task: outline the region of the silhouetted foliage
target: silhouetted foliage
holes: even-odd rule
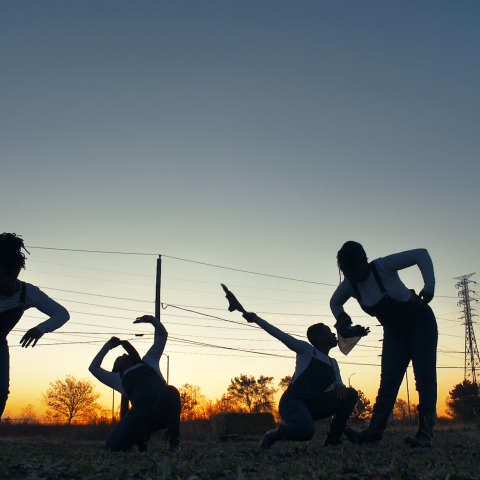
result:
[[[480,401],[478,385],[466,380],[454,386],[453,390],[449,392],[449,397],[447,397],[446,403],[449,409],[446,413],[450,416],[464,421],[479,418],[480,410]]]
[[[79,417],[84,420],[89,420],[98,416],[98,413],[102,411],[103,407],[96,402],[101,395],[94,390],[94,386],[89,380],[79,379],[72,375],[67,375],[65,380],[58,379],[54,382],[50,382],[50,386],[46,392],[42,394],[41,403],[47,407],[47,415],[54,417],[65,417],[70,425],[72,419]]]
[[[278,385],[281,389],[281,390],[285,392],[291,383],[292,377],[291,375],[287,375],[281,379]]]
[[[274,407],[274,396],[277,390],[273,386],[273,377],[260,376],[257,381],[254,376],[249,376],[242,374],[240,376],[233,379],[227,389],[229,397],[234,398],[241,407],[246,407],[247,412],[271,412]]]
[[[358,400],[356,405],[351,415],[351,420],[356,421],[363,421],[369,419],[371,416],[373,407],[371,406],[370,401],[361,390],[357,390],[358,396]]]

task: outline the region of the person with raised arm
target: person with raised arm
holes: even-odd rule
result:
[[[340,336],[344,330],[347,336],[352,321],[342,307],[349,298],[354,297],[366,313],[377,318],[384,330],[380,384],[370,424],[366,431],[358,432],[348,427],[345,433],[350,441],[357,444],[372,443],[381,440],[389,417],[392,411],[408,365],[412,361],[419,398],[418,412],[419,416],[418,432],[412,437],[405,437],[404,442],[412,447],[431,446],[436,415],[437,390],[436,371],[436,358],[438,331],[435,316],[428,303],[433,299],[435,283],[433,264],[427,249],[411,250],[391,255],[368,262],[367,256],[361,244],[353,241],[347,241],[337,254],[337,264],[344,277],[331,299],[330,305],[333,314],[337,320],[336,326]],[[424,286],[417,296],[414,290],[409,290],[400,279],[397,272],[417,264],[423,277]]]
[[[154,326],[156,335],[153,345],[142,359],[131,343],[113,337],[103,346],[90,365],[89,370],[99,381],[126,396],[132,404],[132,408],[125,415],[116,426],[107,439],[105,449],[115,451],[127,451],[136,445],[140,451],[146,451],[148,441],[152,433],[166,428],[169,442],[169,451],[174,453],[180,451],[180,421],[181,405],[179,392],[174,386],[167,385],[160,371],[159,362],[164,350],[168,335],[167,331],[159,319],[149,315],[145,315],[136,319],[133,323],[149,323]],[[122,346],[127,352],[115,360],[112,372],[108,372],[101,367],[102,362],[107,353],[118,346]]]
[[[22,347],[35,346],[40,338],[46,333],[53,332],[65,324],[69,319],[69,313],[65,308],[50,298],[36,286],[23,282],[18,279],[21,269],[25,269],[26,257],[22,250],[27,251],[22,238],[14,233],[2,233],[0,237],[0,418],[4,411],[9,393],[9,368],[10,360],[7,336],[20,320],[27,309],[35,308],[49,317],[47,320],[30,329],[25,333],[20,341]]]
[[[279,440],[307,441],[313,438],[315,431],[315,422],[321,419],[335,416],[330,425],[329,431],[324,441],[324,447],[341,445],[341,437],[358,399],[358,393],[352,388],[347,388],[342,381],[337,361],[329,356],[330,350],[337,346],[337,338],[330,328],[322,323],[311,325],[307,331],[308,342],[297,339],[273,326],[253,313],[245,311],[234,296],[226,287],[222,285],[230,302],[229,311],[237,310],[243,313],[243,317],[248,321],[256,324],[291,350],[296,353],[296,368],[290,384],[282,396],[279,405],[279,412],[284,424],[266,433],[260,445],[262,449],[266,450]],[[333,389],[327,391],[332,385]]]

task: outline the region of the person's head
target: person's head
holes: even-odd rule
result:
[[[25,268],[25,255],[22,250],[28,251],[25,248],[23,239],[14,233],[4,233],[0,235],[0,294],[8,292],[12,285],[17,279],[22,268]]]
[[[368,259],[365,251],[360,243],[353,241],[347,241],[337,253],[337,264],[339,269],[348,280],[356,283],[366,281],[370,273],[370,268],[368,264]]]
[[[118,373],[116,372],[122,373],[124,372],[138,363],[136,360],[132,359],[131,355],[126,354],[122,354],[124,355],[117,357],[117,358],[114,363],[112,371],[114,373]]]
[[[331,330],[328,326],[322,323],[318,323],[310,326],[307,330],[307,337],[310,343],[316,348],[320,350],[324,350],[325,349],[329,350],[337,345],[338,342],[335,334]]]

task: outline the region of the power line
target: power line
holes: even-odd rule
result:
[[[297,282],[321,285],[337,287],[337,285],[307,280],[293,278],[269,274],[251,271],[202,262],[178,257],[176,257],[162,254],[162,257],[206,266],[244,273],[260,276],[263,276]],[[155,256],[159,256],[160,254],[148,253],[128,252],[108,251],[77,249],[72,249],[48,247],[31,246],[27,246],[27,248],[36,249],[79,252],[90,253],[112,254],[123,255]]]

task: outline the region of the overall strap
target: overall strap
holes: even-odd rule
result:
[[[355,294],[355,296],[357,300],[361,305],[362,302],[362,297],[360,292],[356,283],[352,282],[350,282]]]
[[[21,282],[19,303],[22,307],[25,303],[26,291],[26,286],[25,282]]]
[[[387,295],[387,292],[384,285],[382,280],[379,274],[373,261],[370,264],[370,266],[376,281],[378,285],[383,296]]]

